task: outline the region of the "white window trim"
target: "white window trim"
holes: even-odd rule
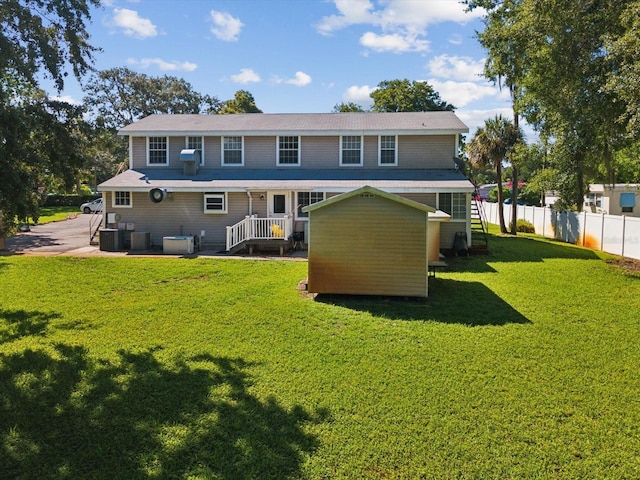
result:
[[[228,197],[227,192],[211,192],[209,193],[205,193],[203,197],[203,209],[205,214],[228,214]],[[223,210],[207,210],[207,198],[223,198]]]
[[[398,165],[398,135],[378,135],[378,166],[385,167],[389,166],[389,167]],[[394,136],[394,163],[382,163],[382,136]]]
[[[238,135],[225,135],[221,137],[221,156],[220,163],[221,161],[221,166],[226,167],[233,167],[244,166],[244,156],[245,152],[244,147],[244,136]],[[225,163],[225,159],[224,154],[225,150],[224,147],[224,137],[241,137],[241,163]]]
[[[364,140],[363,135],[360,135],[360,160],[358,164],[343,164],[343,137],[358,137],[358,135],[341,135],[339,139],[340,145],[340,154],[339,163],[341,167],[359,167],[363,166],[364,150]]]
[[[146,165],[151,167],[162,166],[169,166],[169,149],[170,151],[169,137],[167,136],[157,135],[159,136],[146,136]],[[150,163],[150,145],[149,147],[151,137],[158,138],[165,138],[166,142],[166,157],[164,163]]]
[[[281,167],[297,167],[301,166],[302,161],[301,156],[301,148],[302,140],[301,136],[297,135],[281,135],[283,136],[278,135],[276,138],[276,166]],[[294,164],[295,163],[280,163],[280,150],[279,145],[281,137],[298,137],[298,146],[297,150],[298,154],[298,162]]]
[[[309,193],[310,195],[313,193],[317,193],[322,194],[322,198],[323,197],[321,201],[325,200],[327,198],[325,192],[317,192],[302,190],[298,190],[300,191],[295,191],[295,200],[296,204],[295,213],[295,219],[301,221],[309,221],[309,216],[303,217],[298,216],[298,206],[300,203],[298,199],[299,192],[300,193]]]
[[[133,197],[132,192],[128,191],[121,190],[119,191],[113,191],[112,194],[112,208],[132,208],[133,201]],[[116,204],[116,193],[117,193],[120,192],[128,193],[129,197],[129,204],[127,205],[120,205]]]
[[[464,195],[465,203],[465,217],[461,218],[454,218],[453,212],[449,214],[451,219],[447,222],[467,222],[470,214],[470,203],[469,194],[464,192],[440,192],[437,194],[436,209],[441,210],[440,201],[440,195],[447,194],[452,194],[452,211],[453,209],[453,195],[455,194]]]
[[[189,135],[185,136],[185,148],[189,149],[189,137],[200,137],[201,139],[201,143],[202,147],[200,150],[201,157],[200,162],[200,166],[204,166],[205,162],[205,147],[204,136],[192,135]]]

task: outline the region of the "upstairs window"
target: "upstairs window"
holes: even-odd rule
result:
[[[243,137],[239,136],[224,136],[222,143],[222,165],[243,165]]]
[[[168,165],[168,141],[167,137],[147,137],[147,165]]]
[[[200,151],[200,165],[203,166],[204,164],[204,154],[203,141],[203,137],[199,136],[187,136],[185,140],[185,149],[192,149]]]
[[[340,165],[362,165],[362,136],[341,136]]]
[[[386,165],[391,165],[389,166],[397,165],[397,137],[392,135],[390,136],[384,135],[379,136],[379,165],[383,166]]]
[[[466,213],[467,209],[466,204],[466,194],[462,193],[439,193],[439,209],[450,215],[452,220],[466,220]]]
[[[300,165],[300,141],[298,136],[278,136],[278,152],[277,165]]]

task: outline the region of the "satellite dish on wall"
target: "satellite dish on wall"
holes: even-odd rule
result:
[[[159,203],[163,201],[167,196],[167,190],[163,188],[154,188],[149,191],[149,198],[151,202],[155,203]]]

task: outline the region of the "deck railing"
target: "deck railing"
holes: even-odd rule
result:
[[[244,219],[232,226],[227,226],[226,231],[226,250],[228,251],[246,241],[251,240],[288,239],[293,233],[293,220],[291,214],[281,218],[260,218],[254,215],[252,216],[246,216]]]

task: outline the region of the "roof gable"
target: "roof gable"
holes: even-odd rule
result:
[[[415,209],[423,211],[427,213],[432,213],[436,211],[435,209],[427,205],[393,194],[388,193],[376,188],[369,186],[365,186],[330,198],[323,201],[312,204],[302,208],[302,212],[311,212],[340,202],[359,195],[366,194],[370,194],[378,196]]]

